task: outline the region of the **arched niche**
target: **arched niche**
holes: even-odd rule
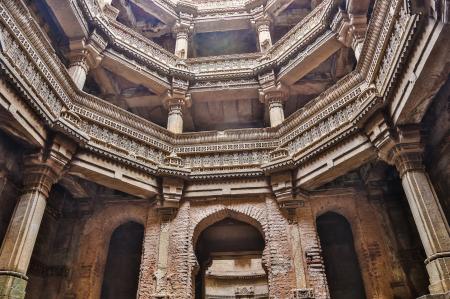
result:
[[[229,215],[225,217],[213,217],[214,221],[206,220],[198,226],[193,241],[194,250],[199,267],[195,277],[195,298],[214,298],[223,296],[240,297],[247,295],[262,298],[268,295],[267,271],[263,265],[263,253],[265,246],[265,242],[261,227],[254,219],[245,219],[248,217],[233,217]]]
[[[131,220],[121,225],[115,229],[111,236],[109,244],[108,253],[104,270],[103,281],[101,291],[101,299],[112,299],[116,298],[127,299],[132,299],[136,298],[138,287],[139,273],[142,251],[142,246],[144,234],[144,226]]]
[[[325,266],[326,273],[331,299],[365,299],[366,297],[364,285],[358,260],[355,249],[352,231],[349,223],[346,218],[339,214],[332,212],[327,212],[316,219],[317,230],[321,245]]]

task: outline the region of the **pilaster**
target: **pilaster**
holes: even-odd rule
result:
[[[58,181],[75,151],[76,145],[70,141],[58,135],[54,139],[50,147],[35,154],[29,155],[25,157],[24,166],[25,164],[22,194],[19,199],[14,212],[6,234],[0,252],[0,298],[8,298],[20,299],[25,297],[25,290],[27,282],[27,272],[34,246],[45,209],[48,196],[52,185]]]

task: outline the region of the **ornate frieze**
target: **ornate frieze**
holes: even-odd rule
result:
[[[318,141],[328,138],[332,146],[334,140],[338,140],[340,135],[354,129],[362,114],[369,114],[376,100],[372,97],[373,87],[364,84],[358,70],[349,75],[301,110],[293,114],[278,128],[231,130],[224,132],[210,132],[175,135],[132,114],[92,96],[76,92],[64,68],[43,38],[39,38],[39,30],[25,20],[29,17],[24,7],[1,3],[0,8],[2,42],[1,55],[2,64],[10,74],[18,79],[16,83],[33,103],[33,107],[43,110],[50,127],[58,122],[59,129],[79,139],[83,139],[83,146],[93,151],[125,163],[156,173],[160,165],[164,165],[164,159],[174,151],[183,161],[184,168],[190,169],[188,176],[195,178],[210,176],[232,176],[263,175],[262,165],[270,161],[270,152],[277,148],[285,150],[298,163],[303,163],[314,151],[318,153],[327,149],[318,145]],[[226,86],[226,82],[217,81],[206,83],[195,81],[189,89]],[[331,6],[330,2],[324,2],[312,16],[317,16],[317,23]],[[391,10],[386,10],[387,16],[375,12],[376,20],[383,19],[390,24],[392,18],[398,18]],[[372,37],[369,32],[369,41],[377,45],[390,37],[387,31],[377,38]],[[135,43],[139,47],[149,45],[148,41],[133,38],[126,42],[131,45]],[[250,80],[236,81],[232,84],[252,84],[259,85],[255,78]],[[190,61],[188,65],[200,68],[203,61]],[[250,63],[246,57],[236,57],[237,61],[245,61],[244,64]],[[214,68],[214,63],[208,60],[206,69]],[[134,36],[134,32],[124,29],[127,37]],[[214,60],[223,64],[227,60],[221,58]],[[172,54],[167,54],[167,61],[174,59]],[[400,55],[399,51],[394,51],[394,55]],[[259,79],[264,82],[264,74]],[[93,15],[98,18],[101,12]]]

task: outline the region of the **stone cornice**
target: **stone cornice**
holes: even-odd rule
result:
[[[261,176],[264,172],[261,166],[270,162],[270,153],[277,148],[287,150],[289,163],[294,167],[331,148],[342,139],[358,131],[359,123],[376,108],[381,95],[374,85],[370,84],[376,76],[380,61],[385,58],[386,48],[382,45],[389,45],[391,39],[398,39],[396,30],[386,30],[380,23],[390,24],[389,28],[398,28],[403,20],[408,22],[413,16],[403,19],[390,11],[399,12],[403,1],[395,1],[391,3],[377,2],[369,28],[361,58],[355,71],[345,77],[334,86],[285,120],[282,126],[274,128],[231,130],[223,132],[205,132],[181,134],[173,134],[141,118],[93,96],[80,92],[71,81],[64,67],[44,39],[39,38],[41,33],[28,14],[25,7],[17,4],[0,3],[1,39],[2,40],[0,58],[3,71],[17,87],[24,98],[41,116],[49,127],[61,131],[79,141],[81,147],[109,158],[120,163],[141,169],[154,174],[163,173],[195,179],[230,177]],[[171,153],[175,153],[183,160],[185,168],[190,170],[182,173],[166,173],[174,171],[163,162]],[[403,47],[405,43],[396,43],[394,47]],[[402,51],[396,50],[394,55],[402,55]],[[409,27],[408,35],[413,33],[413,27]],[[402,41],[407,37],[406,33],[402,33]]]
[[[314,11],[293,28],[262,57],[258,54],[248,55],[245,59],[238,55],[226,55],[208,59],[208,63],[201,61],[200,65],[196,65],[197,60],[192,60],[187,64],[188,68],[185,72],[192,81],[200,81],[210,78],[217,80],[224,78],[228,79],[255,76],[269,67],[277,67],[289,62],[290,57],[298,54],[307,45],[311,43],[322,34],[326,33],[326,29],[331,25],[331,17],[336,7],[335,0],[328,0],[319,5]],[[131,29],[110,18],[91,0],[77,0],[89,21],[108,38],[109,46],[114,48],[129,59],[144,68],[150,69],[156,72],[161,72],[161,76],[170,76],[172,72],[176,72],[178,58],[173,54],[163,49],[159,46]],[[232,68],[223,68],[224,61],[235,67]]]

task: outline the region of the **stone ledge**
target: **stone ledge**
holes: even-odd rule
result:
[[[448,292],[444,294],[430,294],[419,297],[416,299],[450,299],[450,292]]]

